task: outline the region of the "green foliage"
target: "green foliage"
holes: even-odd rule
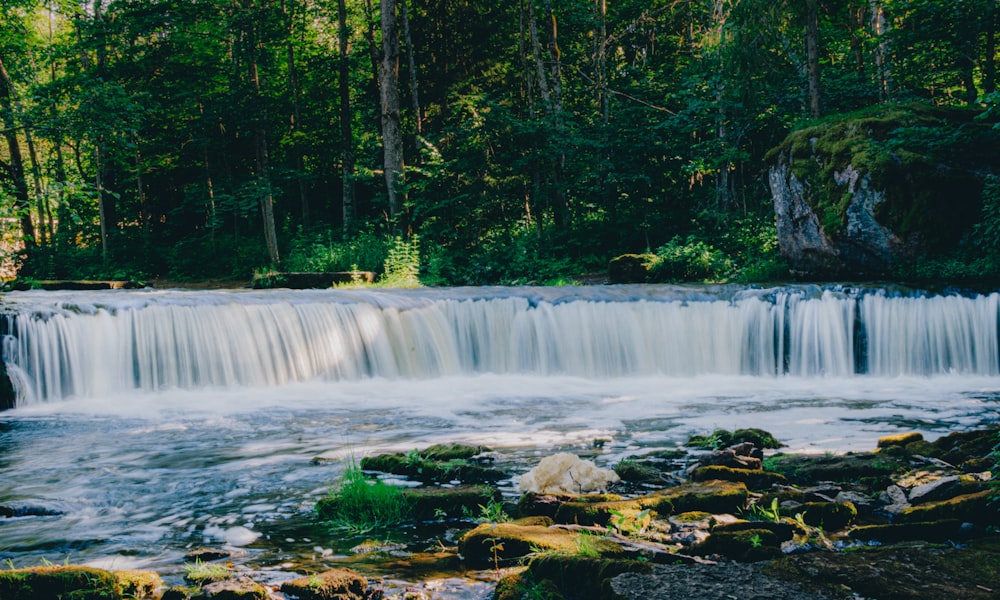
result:
[[[371,481],[352,458],[337,484],[317,506],[320,517],[334,528],[358,534],[399,524],[409,518],[412,508],[405,499],[399,487],[390,485],[380,480]]]
[[[420,266],[419,237],[414,235],[407,240],[398,235],[390,242],[387,255],[384,261],[384,268],[382,276],[379,281],[380,285],[386,287],[419,287],[421,283],[419,278]]]
[[[283,264],[285,270],[307,272],[380,271],[384,266],[392,241],[389,237],[375,232],[373,228],[368,228],[351,235],[343,236],[328,229],[311,233],[301,232],[293,240]]]
[[[663,281],[723,281],[734,269],[733,261],[721,251],[691,235],[685,240],[676,237],[656,250],[654,259],[649,269],[654,280]]]

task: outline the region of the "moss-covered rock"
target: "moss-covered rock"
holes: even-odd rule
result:
[[[567,502],[562,504],[556,513],[554,520],[559,523],[606,526],[615,514],[633,514],[643,511],[653,511],[660,515],[667,515],[673,513],[673,504],[670,499],[660,494],[651,494],[632,499],[602,502]]]
[[[485,485],[461,485],[453,487],[429,487],[411,488],[403,490],[402,497],[412,509],[413,517],[417,520],[424,520],[441,517],[458,518],[479,514],[481,507],[501,500],[501,494],[498,489]]]
[[[878,438],[877,444],[877,448],[882,449],[893,447],[904,447],[911,443],[921,441],[924,439],[922,434],[918,432],[907,432]]]
[[[367,600],[381,597],[381,590],[370,589],[368,580],[357,572],[349,569],[333,569],[321,573],[288,581],[282,584],[281,589],[283,593],[302,600]]]
[[[136,599],[154,597],[163,586],[163,582],[160,576],[155,571],[139,570],[123,570],[114,572],[115,576],[118,580],[121,593],[124,598],[131,598]]]
[[[245,576],[233,579],[210,583],[201,587],[199,591],[192,596],[192,600],[270,600],[270,595],[268,589]]]
[[[169,587],[162,595],[160,600],[189,600],[195,592],[197,590],[181,585],[175,585]]]
[[[868,482],[883,487],[891,482],[892,475],[909,469],[909,465],[904,459],[882,453],[850,453],[842,455],[776,455],[768,458],[765,462],[765,469],[784,474],[790,482],[801,484],[811,484],[818,481],[857,482]]]
[[[616,284],[633,283],[645,283],[649,281],[650,275],[650,267],[655,261],[655,255],[649,254],[626,254],[613,258],[608,264],[608,275],[610,283]]]
[[[900,260],[951,249],[979,218],[985,175],[997,172],[996,156],[1000,153],[1000,131],[972,110],[915,104],[883,106],[837,117],[794,132],[769,153],[771,189],[775,207],[780,250],[793,269],[816,275],[880,275],[892,268]]]
[[[960,495],[950,499],[906,508],[896,517],[902,523],[930,522],[951,519],[956,519],[981,525],[1000,525],[1000,506],[997,501],[996,492],[992,490],[984,490],[976,493]]]
[[[690,437],[685,445],[692,447],[719,449],[742,443],[749,442],[759,449],[776,449],[784,446],[772,434],[764,430],[756,428],[744,428],[731,431],[723,429],[717,429],[708,435],[695,435]]]
[[[849,533],[850,537],[857,540],[867,542],[877,542],[885,544],[920,540],[932,542],[945,542],[951,540],[958,540],[968,536],[962,528],[962,522],[956,518],[930,522],[919,522],[899,524],[886,524],[864,525],[853,528]]]
[[[734,468],[717,465],[697,467],[691,474],[691,479],[695,481],[718,480],[742,482],[751,490],[762,490],[769,489],[772,485],[787,483],[787,478],[780,473],[758,470]]]
[[[531,560],[526,571],[520,574],[517,581],[512,581],[499,587],[493,600],[502,600],[527,597],[531,598],[542,597],[557,600],[561,598],[572,598],[576,600],[613,600],[620,597],[611,587],[611,580],[624,573],[648,573],[652,570],[648,563],[625,559],[615,559],[574,556],[553,556],[541,555]],[[533,590],[542,594],[525,595]],[[504,590],[505,596],[498,595]]]
[[[122,597],[118,578],[110,572],[100,569],[78,566],[49,566],[41,567],[0,571],[0,600],[38,600],[42,599],[79,600],[118,600]]]
[[[568,556],[593,552],[603,556],[623,555],[622,547],[601,537],[559,528],[516,522],[509,523],[484,523],[462,536],[459,541],[459,552],[469,564],[480,566],[504,565],[538,551],[556,553],[563,556]]]
[[[745,507],[749,496],[748,490],[745,484],[738,482],[712,480],[710,481],[690,482],[658,492],[664,497],[670,500],[674,507],[675,512],[701,511],[719,514],[726,513],[735,513]]]
[[[720,523],[712,527],[711,531],[713,535],[717,533],[733,533],[754,530],[765,529],[774,534],[776,540],[779,544],[786,541],[792,540],[795,534],[799,531],[799,526],[786,520],[778,521],[751,521],[742,519],[734,522]]]
[[[570,502],[591,503],[610,502],[624,500],[622,496],[615,494],[562,494],[527,492],[520,497],[517,506],[517,514],[523,516],[546,516],[554,519],[560,507],[565,503]]]
[[[394,453],[362,458],[359,465],[363,470],[381,472],[405,476],[411,479],[427,483],[444,483],[456,480],[465,483],[494,483],[506,477],[507,473],[471,460],[482,448],[458,445],[447,446],[436,445],[421,451],[412,451],[408,453]]]
[[[857,516],[858,512],[854,504],[850,502],[808,502],[797,507],[780,509],[781,515],[789,517],[796,517],[801,515],[802,521],[807,525],[820,528],[825,531],[839,531],[850,525]]]
[[[776,558],[782,554],[780,546],[782,541],[772,530],[761,527],[738,530],[723,530],[713,531],[712,535],[705,540],[689,549],[690,553],[697,555],[721,555],[736,561],[751,562]]]

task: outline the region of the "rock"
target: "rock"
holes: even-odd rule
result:
[[[933,522],[920,522],[901,524],[887,524],[865,525],[853,528],[849,533],[850,537],[859,541],[870,542],[876,541],[885,544],[920,540],[932,542],[944,542],[968,537],[969,533],[963,529],[961,520],[947,519]]]
[[[787,477],[789,481],[800,484],[811,485],[821,481],[856,482],[866,480],[876,484],[888,485],[893,474],[907,470],[909,466],[903,459],[880,453],[849,453],[842,455],[774,455],[769,460],[769,470],[781,473]]]
[[[897,434],[879,438],[877,442],[877,449],[883,449],[895,446],[900,447],[904,447],[912,443],[922,441],[924,439],[922,434],[918,432],[909,432],[905,433]]]
[[[281,591],[300,600],[376,600],[382,597],[383,593],[380,589],[371,588],[367,579],[355,571],[348,569],[333,569],[318,574],[296,579],[281,584]]]
[[[781,509],[782,514],[786,516],[796,516],[800,514],[804,523],[810,526],[820,528],[825,531],[839,531],[850,525],[858,514],[855,506],[851,503],[825,502],[808,502],[800,506],[790,510]]]
[[[536,552],[552,551],[564,555],[572,555],[580,553],[582,544],[589,544],[593,550],[603,556],[621,555],[623,551],[620,546],[597,535],[574,532],[559,528],[520,523],[515,521],[511,523],[484,523],[462,536],[459,542],[459,552],[468,564],[481,566],[505,565]],[[581,535],[586,535],[586,540],[581,542]]]
[[[585,502],[589,503],[621,501],[625,498],[616,494],[589,494],[585,495],[567,494],[554,494],[548,493],[544,494],[529,492],[522,495],[518,502],[517,513],[524,516],[533,515],[539,515],[554,518],[558,511],[560,506],[567,502]]]
[[[0,600],[34,600],[68,598],[75,600],[119,600],[121,596],[118,580],[112,573],[101,569],[78,566],[48,566],[0,571]]]
[[[481,464],[473,459],[483,450],[476,447],[457,445],[445,446],[439,445],[430,447],[422,451],[414,451],[407,453],[393,453],[361,458],[359,465],[363,470],[384,472],[403,476],[426,483],[443,483],[458,481],[468,484],[481,483],[494,483],[508,476],[505,472]]]
[[[160,600],[190,600],[193,593],[193,590],[185,586],[180,585],[176,585],[168,588],[161,597]]]
[[[567,524],[592,525],[606,526],[615,514],[637,513],[643,511],[652,511],[660,515],[669,515],[675,509],[671,500],[659,492],[630,499],[617,500],[600,502],[582,502],[572,501],[561,504],[554,517],[555,522]]]
[[[944,500],[956,496],[962,488],[962,482],[958,476],[948,476],[914,487],[909,491],[908,498],[911,505],[918,505],[936,501]]]
[[[984,490],[976,493],[961,495],[947,500],[926,503],[919,506],[912,506],[905,509],[898,515],[899,521],[906,523],[938,521],[948,519],[957,519],[974,523],[978,525],[1000,525],[1000,511],[997,510],[995,492],[991,490]]]
[[[754,428],[736,429],[732,432],[722,429],[716,429],[709,436],[696,435],[691,437],[686,444],[688,446],[715,449],[720,449],[749,442],[758,449],[776,449],[784,446],[774,436],[765,430]]]
[[[153,597],[163,586],[163,581],[155,571],[135,570],[114,571],[115,576],[118,580],[120,589],[124,598],[142,598]]]
[[[619,597],[612,588],[612,581],[618,576],[625,573],[648,573],[652,570],[648,563],[632,560],[583,557],[579,556],[560,557],[543,555],[531,560],[526,571],[520,574],[506,579],[499,584],[493,600],[520,600],[524,598],[548,598],[555,600],[566,598],[577,600],[602,600]]]
[[[232,552],[223,549],[207,548],[198,548],[188,552],[185,556],[185,562],[209,562],[232,557]]]
[[[592,462],[583,460],[571,453],[560,453],[542,459],[537,466],[521,477],[520,488],[522,492],[555,493],[583,494],[589,492],[605,491],[609,484],[619,481],[619,477],[614,471],[599,468]]]
[[[689,552],[696,555],[719,555],[742,562],[749,562],[772,559],[782,555],[781,542],[776,534],[769,529],[761,527],[729,531],[713,531],[711,536],[704,541],[690,548]]]
[[[608,275],[610,283],[614,284],[637,283],[647,283],[650,276],[650,266],[655,260],[655,255],[649,254],[626,254],[613,258],[608,264]]]
[[[269,591],[263,586],[246,577],[238,578],[215,582],[202,586],[198,593],[192,596],[192,600],[270,600]]]
[[[769,182],[774,206],[780,251],[794,271],[815,277],[878,276],[887,273],[899,262],[952,249],[979,218],[985,176],[998,170],[994,157],[1000,152],[1000,134],[988,121],[976,122],[974,111],[933,107],[916,103],[904,106],[880,107],[839,117],[790,134],[769,156]]]
[[[656,495],[661,495],[670,500],[674,507],[675,512],[701,511],[719,514],[735,513],[745,507],[749,494],[746,485],[740,482],[734,482],[715,480],[711,481],[690,482],[661,491]]]
[[[500,490],[484,485],[458,485],[460,486],[442,488],[434,487],[406,488],[402,492],[402,497],[412,508],[414,519],[423,520],[438,518],[442,516],[453,518],[460,518],[472,514],[478,514],[482,507],[501,500]]]
[[[779,473],[741,468],[732,468],[725,466],[703,466],[695,469],[691,474],[691,478],[695,481],[720,480],[742,482],[751,490],[762,490],[767,489],[776,484],[782,484],[787,481],[786,477]]]

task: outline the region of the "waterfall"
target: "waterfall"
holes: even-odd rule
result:
[[[931,375],[949,373],[998,374],[998,296],[898,296],[885,293],[791,288],[760,290],[682,288],[675,286],[599,286],[591,288],[460,288],[448,290],[386,291],[151,292],[125,291],[79,293],[25,292],[6,295],[3,359],[21,405],[64,399],[176,388],[271,386],[304,380],[412,379],[484,373],[580,376],[590,378],[659,375],[681,377],[710,374],[778,377]]]

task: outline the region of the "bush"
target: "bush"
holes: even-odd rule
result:
[[[665,245],[657,249],[650,265],[650,271],[654,280],[661,281],[722,281],[734,270],[733,262],[726,254],[694,236],[688,236],[687,241],[681,241],[679,237],[675,237]]]

